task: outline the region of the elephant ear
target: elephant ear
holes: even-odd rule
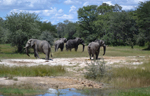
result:
[[[79,45],[81,41],[81,40],[82,39],[77,37],[76,40],[78,43]]]
[[[31,47],[33,47],[35,43],[34,40],[30,40]]]
[[[105,43],[106,42],[102,41],[102,45],[105,45]]]
[[[77,39],[78,44],[80,44],[82,42],[80,38]]]

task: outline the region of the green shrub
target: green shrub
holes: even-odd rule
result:
[[[91,61],[91,63],[87,63],[87,67],[85,69],[88,71],[84,73],[85,78],[90,79],[100,79],[109,74],[108,73],[107,71],[109,70],[106,70],[104,59],[100,60]]]

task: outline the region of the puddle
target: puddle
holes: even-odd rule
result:
[[[49,88],[47,92],[44,94],[36,95],[39,96],[88,96],[86,95],[85,95],[81,93],[82,91],[77,90],[74,88],[61,89],[57,89]]]
[[[56,90],[58,89],[49,88],[47,92],[44,94],[36,95],[39,96],[115,96],[116,92],[116,89],[110,89],[112,88],[108,89],[88,89],[78,90],[74,88],[60,89]]]

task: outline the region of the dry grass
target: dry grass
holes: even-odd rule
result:
[[[112,77],[110,83],[114,85],[113,86],[121,88],[128,88],[141,87],[145,87],[150,86],[150,69],[149,71],[150,67],[150,59],[149,62],[145,62],[144,64],[135,66],[125,66],[118,68],[113,68],[112,73]]]
[[[0,65],[0,76],[6,77],[21,76],[55,76],[60,75],[65,73],[66,71],[64,67],[60,65],[56,66],[50,66],[46,65],[32,66],[31,67],[25,66],[14,66],[12,67],[8,66]]]

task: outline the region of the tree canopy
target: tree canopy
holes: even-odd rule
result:
[[[42,36],[46,33],[43,31],[46,31],[50,33],[48,34],[55,36],[56,36],[56,31],[55,26],[53,26],[50,22],[46,23],[47,22],[41,22],[39,16],[37,14],[33,13],[24,13],[20,12],[22,13],[11,13],[11,14],[7,16],[6,15],[5,26],[9,31],[7,37],[8,41],[12,44],[11,45],[16,47],[17,49],[16,51],[20,53],[24,52],[24,48],[23,48],[25,45],[28,39],[32,38],[41,39],[45,39]],[[52,38],[51,37],[50,35],[48,39],[47,37],[46,39],[49,41],[49,38]],[[53,41],[50,41],[51,45]],[[42,35],[41,37],[40,35],[42,34]],[[5,31],[4,33],[6,33]]]
[[[97,39],[101,39],[104,40],[107,45],[111,45],[115,46],[122,45],[127,45],[131,46],[132,49],[134,45],[139,45],[141,46],[148,45],[148,49],[150,49],[150,1],[145,1],[147,2],[143,2],[139,3],[139,5],[136,10],[124,11],[121,6],[117,4],[113,5],[111,5],[104,3],[101,5],[90,5],[79,8],[77,12],[78,14],[78,21],[76,22],[72,22],[68,20],[63,21],[65,22],[60,22],[56,25],[51,24],[51,22],[47,22],[47,21],[44,22],[40,21],[40,17],[37,14],[24,12],[25,13],[10,13],[12,14],[6,16],[6,21],[1,18],[0,19],[0,35],[1,33],[0,43],[9,43],[17,48],[17,52],[21,52],[20,53],[24,51],[23,47],[24,47],[27,40],[31,38],[46,40],[52,45],[53,45],[54,39],[57,38],[63,38],[72,39],[76,37],[78,37],[82,38],[85,42],[87,44]]]
[[[139,33],[140,31],[139,36],[140,40],[139,41],[143,40],[141,41],[145,40],[143,41],[146,42],[148,45],[148,49],[150,49],[150,1],[145,1],[147,2],[141,2],[138,7],[136,11],[137,21],[137,22],[139,29]]]

